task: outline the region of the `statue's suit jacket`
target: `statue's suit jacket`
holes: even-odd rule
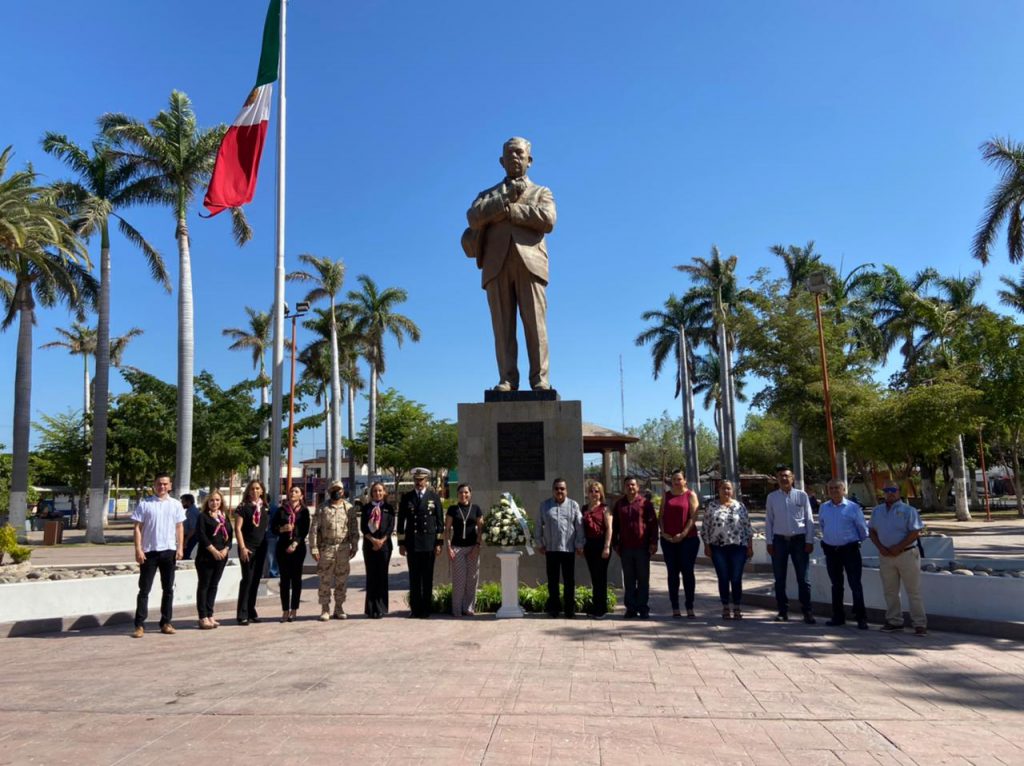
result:
[[[509,217],[503,217],[506,201],[504,181],[480,193],[471,206],[467,214],[470,229],[483,241],[479,245],[478,265],[482,271],[482,287],[486,287],[500,272],[511,246],[515,247],[530,273],[546,286],[548,279],[548,256],[544,235],[552,231],[556,220],[555,204],[550,189],[533,183],[527,179],[527,187],[516,202],[509,204]]]

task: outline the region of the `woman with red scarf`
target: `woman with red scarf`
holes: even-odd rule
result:
[[[362,506],[360,527],[363,537],[363,557],[366,575],[365,615],[373,619],[379,619],[389,612],[388,568],[393,548],[391,537],[395,527],[396,515],[394,508],[386,501],[386,491],[382,482],[374,482],[369,488],[369,501]]]
[[[265,487],[259,479],[253,479],[246,485],[241,503],[236,507],[234,514],[234,526],[238,547],[238,556],[241,572],[236,613],[236,622],[243,627],[260,621],[255,608],[263,569],[267,555],[266,533],[269,525],[269,508],[267,504]]]
[[[309,532],[311,520],[309,511],[304,502],[304,493],[301,487],[292,486],[287,502],[276,511],[272,525],[278,536],[276,551],[280,575],[280,595],[283,614],[280,622],[292,622],[296,616],[302,588],[302,572],[306,554],[306,538]]]
[[[199,619],[198,626],[202,631],[215,628],[220,625],[213,617],[215,602],[219,583],[227,561],[232,539],[232,532],[227,520],[223,497],[219,491],[213,490],[204,501],[197,526],[198,547],[195,564],[198,582],[196,599]]]

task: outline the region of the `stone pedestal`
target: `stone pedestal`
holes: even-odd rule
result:
[[[522,552],[518,550],[502,550],[496,554],[501,563],[501,579],[502,603],[496,615],[499,618],[520,618],[524,616],[524,612],[519,604],[518,595],[519,573],[519,562]]]
[[[582,405],[580,401],[560,401],[555,391],[496,392],[488,391],[484,403],[459,403],[458,408],[459,478],[473,487],[473,499],[485,512],[498,501],[503,492],[510,492],[521,501],[523,511],[535,522],[540,502],[551,497],[551,484],[558,477],[566,480],[569,496],[582,506],[586,502],[583,467]],[[518,581],[533,586],[546,582],[545,557],[536,554],[519,558]],[[486,546],[481,553],[480,582],[498,580],[499,557]],[[450,582],[450,575],[446,557],[439,557],[435,572],[435,583]],[[586,562],[579,557],[576,561],[576,581],[578,585],[591,585]],[[614,555],[608,578],[613,587],[621,586],[621,568]]]
[[[584,496],[582,421],[581,401],[536,400],[534,392],[510,392],[502,395],[528,400],[505,400],[478,404],[460,403],[458,409],[459,478],[473,487],[473,500],[486,512],[507,490],[517,497],[530,518],[535,518],[540,503],[551,496],[551,485],[555,478],[564,478],[570,496],[583,506]]]

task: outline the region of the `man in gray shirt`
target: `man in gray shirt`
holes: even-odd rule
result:
[[[805,623],[813,625],[816,621],[812,612],[809,576],[809,554],[813,551],[814,533],[814,520],[808,496],[804,491],[794,487],[792,469],[783,466],[777,473],[779,488],[768,495],[766,502],[766,525],[765,529],[767,550],[772,559],[775,593],[778,611],[775,621],[788,621],[788,601],[787,588],[788,562],[792,560],[798,586],[799,598]]]
[[[545,610],[552,617],[557,617],[560,609],[559,590],[559,573],[565,590],[563,600],[566,619],[572,619],[575,615],[575,556],[582,556],[584,544],[584,532],[580,507],[576,501],[567,497],[567,485],[564,479],[556,478],[552,485],[553,497],[544,501],[540,506],[535,531],[537,551],[546,556],[546,565],[549,594]]]

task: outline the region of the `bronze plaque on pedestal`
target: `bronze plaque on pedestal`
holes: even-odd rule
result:
[[[545,481],[544,460],[544,424],[541,420],[533,422],[497,422],[498,448],[497,452],[498,462],[498,481]]]

